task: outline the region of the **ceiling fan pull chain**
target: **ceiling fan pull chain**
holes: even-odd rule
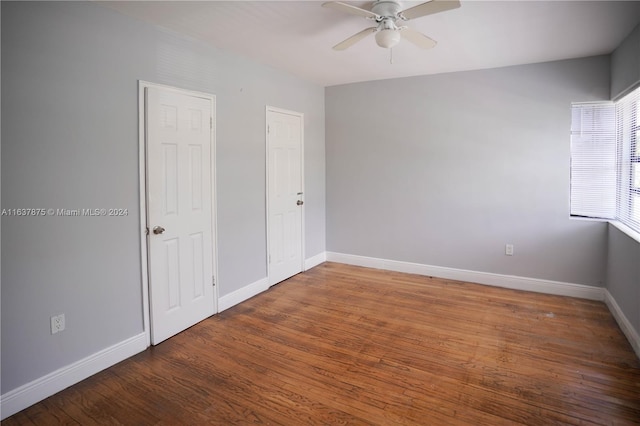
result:
[[[390,65],[394,64],[393,63],[393,48],[388,49],[390,50]]]

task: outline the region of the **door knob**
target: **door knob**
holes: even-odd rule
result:
[[[302,205],[305,203],[301,200],[298,200],[297,203],[298,206]]]
[[[153,229],[153,233],[157,235],[163,234],[165,230],[166,229],[160,226],[155,226]]]

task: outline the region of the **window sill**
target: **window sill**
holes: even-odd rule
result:
[[[635,231],[626,225],[618,221],[610,220],[609,223],[616,228],[629,237],[633,239],[637,242],[640,243],[640,233],[636,231]]]
[[[584,221],[597,222],[603,222],[607,223],[608,222],[612,222],[612,220],[610,219],[593,217],[581,216],[569,216],[570,220]]]

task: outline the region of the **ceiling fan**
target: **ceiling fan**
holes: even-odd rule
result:
[[[363,9],[343,2],[325,2],[322,6],[366,18],[376,22],[378,26],[366,28],[334,46],[333,50],[345,50],[370,34],[375,33],[376,44],[384,48],[391,48],[398,44],[402,37],[423,49],[433,48],[437,42],[418,31],[405,26],[398,26],[399,21],[406,21],[420,17],[459,8],[460,4],[459,0],[433,0],[402,10],[400,2],[395,0],[375,0],[370,10]]]

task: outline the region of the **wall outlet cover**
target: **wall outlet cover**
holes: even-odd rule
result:
[[[65,315],[63,314],[58,314],[60,315],[52,316],[51,319],[51,334],[55,334],[64,330],[65,328]]]
[[[513,244],[506,244],[505,249],[505,255],[509,256],[513,256],[514,252],[514,248]]]

